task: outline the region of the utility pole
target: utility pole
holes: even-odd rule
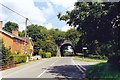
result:
[[[26,50],[27,38],[27,24],[28,18],[26,18],[25,25],[25,42],[24,44],[25,46],[24,52],[25,54],[27,50]]]

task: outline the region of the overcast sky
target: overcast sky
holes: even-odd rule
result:
[[[70,10],[74,8],[74,3],[78,0],[0,0],[0,4],[1,3],[5,5],[13,10],[30,19],[30,21],[34,24],[42,25],[46,27],[48,29],[54,28],[58,28],[64,31],[67,31],[70,27],[66,25],[67,24],[63,21],[61,21],[57,18],[57,14],[60,12],[64,13],[68,10]],[[0,5],[0,20],[3,21],[4,25],[7,21],[12,21],[17,23],[19,24],[19,28],[20,30],[24,30],[25,28],[25,19],[22,17],[16,14],[5,8]],[[30,24],[29,22],[28,24]]]

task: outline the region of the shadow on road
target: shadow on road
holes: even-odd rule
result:
[[[56,79],[63,78],[68,79],[72,78],[81,79],[85,78],[85,72],[81,67],[80,69],[82,70],[80,70],[75,66],[77,65],[63,65],[61,66],[54,66],[50,68],[49,68],[47,73],[49,73],[53,75],[53,76],[57,76],[55,77]],[[88,68],[90,66],[83,66],[84,68]]]

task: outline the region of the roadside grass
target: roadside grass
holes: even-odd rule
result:
[[[100,63],[95,65],[94,65],[89,68],[86,72],[86,75],[89,80],[120,80],[120,70],[117,69],[119,68],[115,68],[112,64],[108,63]]]
[[[85,58],[81,56],[76,56],[72,59],[77,60],[84,62],[107,62],[107,60],[99,59],[97,59]]]

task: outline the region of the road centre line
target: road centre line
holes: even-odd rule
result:
[[[49,69],[49,67],[50,67],[54,65],[58,60],[57,60],[54,62],[45,70],[43,72],[36,77],[39,78]]]

